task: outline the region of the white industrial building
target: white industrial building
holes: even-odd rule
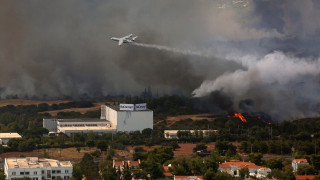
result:
[[[101,119],[43,119],[43,127],[47,129],[51,132],[58,133],[64,133],[68,135],[74,133],[87,133],[91,131],[98,134],[112,132],[120,132],[141,131],[144,129],[149,128],[153,129],[153,111],[146,108],[146,104],[135,104],[137,105],[129,104],[121,104],[118,106],[111,106],[101,105]]]
[[[153,111],[146,108],[138,111],[136,107],[135,109],[131,108],[122,110],[120,106],[110,106],[102,105],[101,108],[101,119],[104,119],[110,122],[112,127],[118,131],[126,132],[135,131],[141,131],[144,129],[148,128],[153,129]],[[128,110],[131,109],[133,110]]]
[[[28,157],[24,158],[7,158],[5,159],[4,168],[4,172],[6,176],[6,179],[10,180],[16,178],[30,177],[33,180],[47,180],[56,179],[57,177],[61,177],[62,179],[67,180],[72,176],[73,167],[71,162],[69,161],[60,161],[52,159],[40,159],[37,157]]]
[[[7,144],[10,139],[18,139],[23,138],[17,133],[0,133],[0,144],[5,145]]]

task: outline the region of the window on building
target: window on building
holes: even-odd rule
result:
[[[31,173],[29,172],[25,172],[26,175],[29,175]]]
[[[51,178],[51,171],[49,170],[47,170],[47,178]]]
[[[24,175],[24,172],[20,172],[20,175]]]
[[[69,173],[69,171],[67,170],[65,170],[65,173]]]
[[[45,173],[43,169],[41,172],[43,175]]]
[[[16,172],[12,172],[12,175],[16,175]]]
[[[69,180],[70,177],[68,176],[64,176],[64,180]]]
[[[57,170],[57,173],[61,173],[61,170]]]
[[[52,170],[52,174],[55,174],[57,172],[54,170]]]
[[[34,175],[37,175],[37,171],[34,171]]]
[[[57,177],[54,176],[52,176],[52,180],[53,180]]]

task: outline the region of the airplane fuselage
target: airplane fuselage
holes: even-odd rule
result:
[[[124,37],[119,38],[113,37],[110,39],[119,43],[118,44],[119,46],[123,44],[124,43],[133,43],[137,37],[136,35],[136,37],[132,37],[132,34],[129,35]]]

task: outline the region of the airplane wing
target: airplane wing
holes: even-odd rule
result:
[[[118,42],[118,44],[119,46],[123,44],[124,39],[122,38],[120,38]]]
[[[126,39],[129,38],[134,34],[130,34],[124,37],[122,38]]]

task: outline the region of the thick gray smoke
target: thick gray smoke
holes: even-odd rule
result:
[[[228,97],[228,103],[217,107],[222,108],[232,106],[234,110],[255,111],[263,111],[277,118],[295,118],[319,115],[319,56],[320,38],[319,1],[309,0],[272,0],[264,1],[242,0],[235,1],[231,0],[198,1],[190,0],[166,0],[156,1],[142,0],[128,1],[124,0],[112,1],[87,0],[53,1],[29,0],[31,1],[3,0],[0,5],[0,98],[16,94],[20,96],[53,98],[64,96],[78,97],[84,94],[91,96],[98,96],[112,94],[138,94],[148,85],[160,92],[180,92],[189,94],[194,93],[196,97],[202,97],[213,93],[216,100],[223,101],[219,96]],[[131,33],[138,35],[137,44],[119,46],[109,38],[123,36]]]
[[[174,53],[183,55],[188,56],[198,56],[208,58],[214,58],[214,56],[206,53],[205,52],[188,50],[175,48],[170,47],[166,46],[153,44],[137,43],[133,43],[132,45],[148,48],[151,48],[156,49],[162,51],[168,51]]]

